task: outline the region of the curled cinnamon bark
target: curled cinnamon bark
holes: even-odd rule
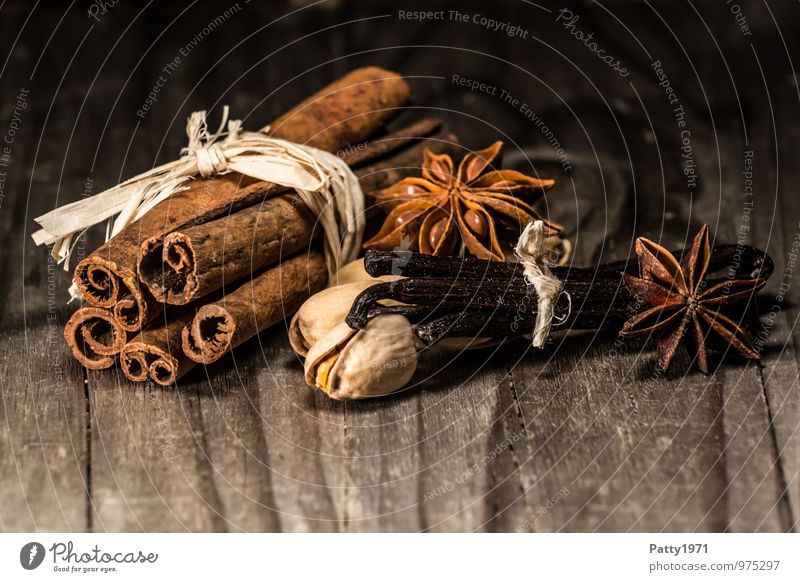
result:
[[[111,310],[116,320],[125,331],[132,332],[138,331],[143,325],[142,315],[146,315],[146,321],[149,321],[155,314],[154,310],[157,306],[157,302],[146,290],[140,289],[141,285],[137,281],[135,284],[135,293],[124,297],[118,300]]]
[[[84,367],[95,370],[104,369],[113,366],[116,354],[120,352],[125,344],[126,334],[111,312],[97,307],[83,307],[74,312],[65,326],[64,335],[73,355]]]
[[[191,223],[198,224],[258,202],[275,188],[270,184],[231,174],[223,176],[191,181],[187,190],[175,194],[154,208],[141,219],[124,230],[78,264],[73,278],[87,302],[97,307],[113,308],[123,298],[130,295],[131,301],[118,310],[124,314],[125,325],[132,330],[139,330],[153,315],[153,299],[147,290],[138,285],[136,269],[139,250],[159,246],[165,235]],[[410,89],[403,79],[396,73],[373,67],[354,71],[318,92],[271,124],[269,133],[274,136],[332,151],[347,145],[369,139],[410,99]]]
[[[150,329],[143,331],[126,344],[120,354],[120,363],[124,375],[132,381],[142,382],[149,378],[156,383],[165,386],[171,386],[195,365],[183,352],[181,345],[181,331],[192,319],[195,313],[187,310],[178,314],[171,314],[165,323],[159,322]]]
[[[142,279],[158,301],[179,305],[186,304],[215,290],[244,278],[264,266],[278,262],[282,256],[288,256],[303,249],[319,231],[314,229],[315,218],[295,195],[283,195],[235,213],[227,217],[171,233],[164,238],[162,254],[151,252],[143,255],[139,267]]]
[[[273,198],[218,219],[180,229],[169,234],[160,242],[147,243],[140,253],[138,269],[140,278],[157,301],[177,305],[184,305],[262,268],[299,251],[321,232],[314,217],[297,196],[288,194]],[[402,174],[416,172],[422,157],[422,150],[427,147],[437,152],[452,148],[455,139],[445,132],[440,120],[426,119],[342,154],[345,160],[355,167],[364,191],[379,189]]]
[[[152,318],[155,301],[147,290],[139,284],[136,272],[137,253],[142,239],[159,238],[193,220],[201,222],[224,213],[230,207],[242,207],[263,198],[272,185],[233,174],[207,179],[200,179],[189,182],[187,190],[177,193],[100,247],[77,265],[73,278],[86,301],[92,305],[114,310],[119,302],[123,300],[123,305],[116,309],[128,331],[135,331]]]
[[[217,360],[230,350],[263,330],[293,314],[308,297],[324,288],[327,277],[327,271],[322,253],[315,251],[297,255],[262,273],[226,295],[219,301],[201,307],[189,325],[185,326],[182,332],[182,346],[186,356],[199,363],[208,364]]]

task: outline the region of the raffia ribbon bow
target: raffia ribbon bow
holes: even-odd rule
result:
[[[539,348],[543,347],[549,335],[554,315],[555,304],[562,287],[561,281],[553,275],[548,265],[546,258],[548,251],[544,234],[544,223],[540,221],[535,221],[527,224],[519,238],[515,248],[515,254],[524,267],[523,275],[527,283],[535,288],[537,299],[537,314],[532,339],[532,345]]]
[[[365,221],[364,214],[364,196],[356,176],[342,159],[328,152],[266,135],[268,127],[259,132],[242,132],[240,120],[228,120],[229,109],[225,105],[219,130],[212,134],[208,133],[205,110],[192,113],[187,122],[188,145],[181,150],[182,158],[150,170],[91,197],[62,206],[35,219],[42,228],[31,235],[37,245],[52,244],[53,258],[68,270],[70,256],[79,236],[92,226],[108,220],[107,241],[175,192],[187,189],[186,181],[197,176],[207,177],[234,172],[295,190],[304,202],[318,218],[324,233],[326,261],[329,272],[333,273],[342,265],[356,258],[361,246]]]

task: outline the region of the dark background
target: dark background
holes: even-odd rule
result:
[[[121,1],[100,11],[90,2],[74,2],[69,9],[54,3],[6,3],[3,9],[3,103],[12,105],[19,88],[30,89],[31,110],[24,115],[24,131],[35,135],[33,148],[15,147],[14,164],[38,174],[53,169],[63,182],[52,194],[59,204],[81,196],[74,187],[64,188],[63,180],[71,176],[91,177],[98,191],[127,176],[173,158],[185,141],[184,120],[192,110],[208,109],[217,114],[224,103],[251,128],[259,127],[314,90],[355,67],[374,64],[402,72],[413,86],[416,103],[406,116],[441,115],[467,147],[481,147],[498,138],[507,142],[506,164],[522,168],[531,163],[541,172],[555,173],[559,185],[548,198],[551,213],[580,238],[584,220],[603,215],[606,227],[596,236],[575,242],[595,260],[625,251],[653,213],[665,217],[649,235],[679,245],[702,222],[718,225],[721,188],[739,187],[735,178],[743,150],[753,147],[758,122],[774,134],[793,120],[791,106],[798,93],[791,67],[799,20],[790,2],[756,3],[611,2],[596,4],[501,2],[375,3],[341,2],[137,3]],[[659,59],[686,112],[699,179],[691,197],[681,170],[681,137],[665,95],[650,65]],[[498,98],[453,84],[453,74],[504,89],[538,113],[565,149],[574,171],[565,174],[540,129],[516,108]],[[456,10],[518,25],[529,32],[527,40],[451,19],[421,22],[399,19],[398,11]],[[576,29],[594,33],[597,43],[631,72],[625,79],[614,73],[555,20],[563,6],[580,16]],[[143,120],[137,115],[167,64],[182,57]],[[740,6],[752,36],[743,35],[729,6]],[[764,152],[754,160],[761,177],[776,164]],[[5,208],[26,204],[25,197],[7,187]],[[234,12],[213,31],[203,35],[203,28],[232,7]],[[775,205],[775,191],[759,198],[760,205]],[[185,57],[179,51],[201,38]]]
[[[708,379],[694,372],[671,379],[652,379],[652,345],[625,350],[603,335],[560,340],[540,357],[517,347],[487,363],[461,361],[411,395],[362,405],[332,403],[303,386],[281,329],[264,334],[218,370],[196,371],[178,393],[133,387],[112,371],[87,375],[68,359],[57,333],[73,308],[62,305],[68,280],[30,240],[34,216],[176,157],[185,140],[184,123],[191,110],[210,109],[214,120],[224,103],[253,130],[355,66],[379,65],[407,75],[416,99],[404,118],[441,115],[467,148],[481,148],[498,138],[506,142],[505,165],[557,179],[542,208],[564,225],[576,248],[575,264],[588,265],[629,256],[636,235],[645,235],[671,248],[682,247],[705,222],[718,241],[754,244],[770,251],[778,265],[761,309],[770,311],[782,282],[793,286],[792,243],[799,233],[798,166],[800,88],[796,77],[800,16],[796,2],[743,1],[562,3],[511,1],[475,2],[137,2],[122,0],[101,10],[91,2],[4,2],[0,8],[1,83],[0,138],[15,126],[0,199],[0,322],[0,378],[3,390],[0,439],[0,526],[5,529],[377,530],[787,530],[795,527],[800,509],[795,288],[779,311],[761,365],[737,361]],[[566,173],[541,129],[508,102],[452,84],[453,74],[502,88],[538,113],[564,148],[572,169]],[[527,39],[490,31],[473,22],[401,20],[398,10],[457,10],[515,24],[528,31]],[[683,171],[681,129],[651,64],[660,60],[686,114],[697,180],[691,188]],[[623,79],[555,20],[564,6],[580,17],[576,24],[631,73]],[[163,70],[198,34],[203,36],[172,72],[144,120],[138,114]],[[754,199],[745,198],[745,156],[752,150]],[[523,436],[487,466],[479,463],[510,436]],[[202,29],[233,6],[234,12],[207,35]],[[455,490],[427,502],[424,495],[449,483]],[[732,11],[739,8],[752,34],[745,34]],[[25,109],[15,116],[18,95],[26,90]],[[87,250],[101,241],[100,228],[87,241]],[[680,354],[679,368],[688,369],[688,355]]]
[[[507,142],[506,164],[523,168],[529,160],[542,172],[555,171],[559,184],[548,198],[552,215],[563,222],[594,261],[628,250],[637,225],[654,213],[664,217],[648,235],[679,245],[702,221],[717,226],[721,188],[738,187],[734,172],[724,172],[758,138],[774,142],[775,135],[755,136],[757,122],[775,131],[791,121],[797,92],[791,59],[797,39],[798,18],[790,2],[739,2],[752,36],[744,36],[728,4],[721,2],[612,2],[596,4],[501,2],[415,3],[297,2],[203,3],[107,3],[105,13],[90,2],[75,2],[69,8],[53,3],[6,3],[3,9],[3,103],[11,105],[20,88],[30,89],[31,110],[24,115],[24,130],[35,146],[14,148],[14,166],[39,174],[53,170],[62,183],[48,194],[54,205],[80,197],[75,187],[63,188],[65,178],[91,177],[98,191],[124,177],[173,158],[184,143],[184,117],[197,108],[218,112],[225,103],[252,128],[259,127],[317,88],[355,67],[375,64],[407,74],[414,89],[415,109],[406,116],[442,115],[467,147],[481,147],[498,138]],[[680,163],[680,133],[650,63],[660,60],[687,113],[699,178],[694,198],[689,196]],[[566,151],[575,172],[559,176],[561,168],[540,129],[513,106],[494,96],[470,91],[451,82],[454,74],[504,89],[539,114]],[[456,10],[518,25],[529,32],[526,40],[454,20],[419,22],[399,19],[399,10]],[[577,29],[594,33],[597,43],[631,72],[625,79],[614,73],[556,21],[558,10],[567,5],[579,18]],[[170,75],[144,120],[137,115],[165,67],[198,36],[202,37]],[[604,216],[605,228],[595,236],[580,237],[584,220]],[[4,209],[27,205],[26,197],[6,187]],[[207,35],[202,29],[232,7],[233,14]],[[762,153],[753,163],[762,169],[759,179],[775,164]],[[775,205],[775,192],[759,197],[761,205]]]

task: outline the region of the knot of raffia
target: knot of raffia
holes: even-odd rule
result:
[[[199,175],[203,177],[211,177],[215,175],[227,173],[229,169],[225,146],[238,140],[241,128],[241,120],[227,120],[228,112],[227,107],[223,111],[223,120],[219,130],[213,135],[208,134],[206,122],[206,111],[193,112],[188,119],[186,132],[189,140],[187,146],[181,150],[181,155],[195,158]],[[222,134],[222,130],[226,121],[228,125],[228,130],[223,143],[217,141]]]
[[[515,247],[515,253],[519,261],[524,267],[523,274],[526,281],[529,285],[533,286],[537,297],[537,313],[532,338],[533,347],[543,347],[549,335],[554,315],[556,301],[562,289],[562,285],[558,278],[551,272],[547,261],[548,250],[544,233],[544,223],[540,221],[535,221],[526,225]]]
[[[201,146],[192,152],[197,159],[197,165],[199,174],[203,177],[210,177],[214,175],[228,172],[229,170],[224,150],[219,144],[212,144],[208,146]]]

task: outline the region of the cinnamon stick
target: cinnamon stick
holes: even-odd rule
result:
[[[194,311],[188,309],[176,314],[170,314],[165,323],[159,322],[151,328],[140,333],[124,346],[120,354],[120,362],[123,373],[130,380],[140,382],[146,381],[148,377],[157,384],[164,386],[172,385],[196,364],[183,353],[181,345],[181,330],[193,319]]]
[[[409,87],[399,74],[376,67],[369,67],[356,70],[312,95],[270,124],[268,133],[273,136],[302,143],[325,151],[334,152],[346,145],[362,142],[374,135],[400,112],[401,108],[409,102],[411,95]]]
[[[108,368],[114,365],[116,355],[120,352],[125,344],[127,335],[110,311],[90,306],[80,308],[72,314],[65,327],[64,335],[74,357],[86,368],[96,370]]]
[[[171,304],[184,305],[246,275],[293,254],[305,247],[320,231],[315,219],[297,196],[286,194],[244,209],[222,218],[177,230],[164,237],[162,245],[150,245],[141,251],[138,268],[140,279],[157,301]],[[374,190],[418,170],[422,157],[422,150],[426,147],[439,152],[452,146],[454,139],[442,129],[440,120],[426,119],[342,155],[348,163],[363,166],[357,170],[363,190]]]
[[[283,195],[219,219],[171,233],[164,238],[162,253],[151,252],[143,255],[139,267],[141,279],[158,301],[179,305],[183,305],[226,285],[230,285],[265,266],[278,262],[282,256],[289,256],[303,249],[320,230],[315,231],[315,218],[296,195]]]
[[[327,272],[322,254],[316,251],[297,255],[264,272],[226,295],[221,300],[201,307],[191,322],[182,330],[182,346],[185,354],[195,362],[209,364],[219,359],[226,353],[263,330],[293,314],[308,297],[324,288],[327,277]]]
[[[79,263],[74,274],[74,280],[87,302],[95,306],[113,309],[129,330],[137,330],[153,316],[153,299],[147,290],[138,284],[136,271],[139,249],[159,244],[167,234],[190,223],[200,223],[253,204],[263,199],[267,193],[276,189],[273,185],[232,174],[213,178],[193,180],[187,190],[177,193],[154,208],[140,220],[131,225]],[[318,92],[273,122],[269,131],[270,135],[332,151],[347,145],[365,140],[382,127],[410,99],[410,88],[398,74],[374,67],[354,71]],[[126,301],[120,308],[116,307],[120,300]]]

